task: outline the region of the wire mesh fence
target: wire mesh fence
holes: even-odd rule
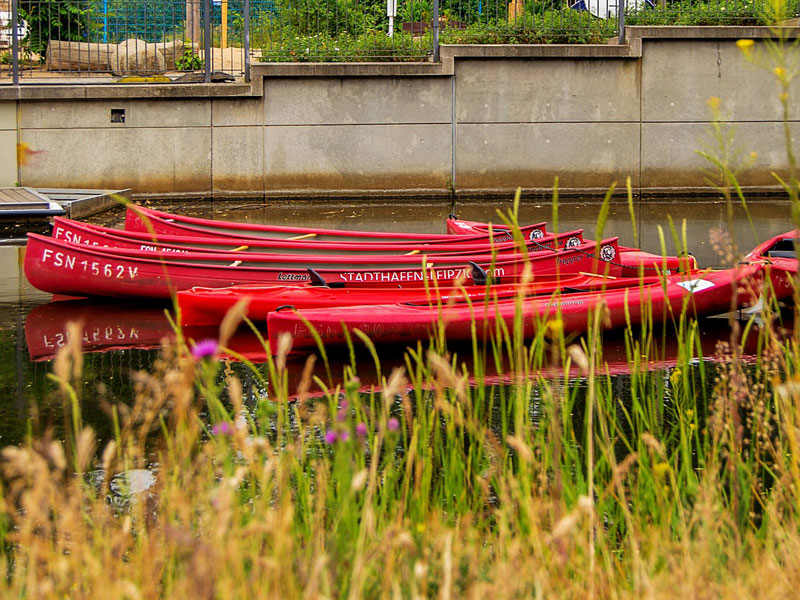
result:
[[[416,61],[437,59],[439,44],[476,43],[603,43],[622,34],[626,25],[767,25],[799,15],[800,0],[0,0],[0,84],[13,79],[13,62],[18,62],[17,76],[150,76],[167,74],[172,81],[188,73],[203,73],[206,81],[215,70],[234,76],[247,75],[250,56],[259,61]],[[17,38],[17,52],[12,51],[14,32]]]
[[[422,60],[434,53],[433,36],[431,31],[412,31],[396,27],[392,1],[382,0],[275,0],[272,10],[253,12],[251,19],[251,36],[253,47],[259,51],[262,59],[270,61],[307,61]]]
[[[234,77],[245,75],[247,66],[244,19],[245,6],[251,4],[245,0],[14,0],[17,17],[15,53],[12,10],[4,10],[0,16],[0,79],[13,77],[12,60],[16,55],[19,76],[53,77],[68,76],[142,77],[167,76],[172,80],[186,79],[187,74],[220,71]],[[254,4],[270,5],[272,0],[254,0]]]
[[[618,0],[537,0],[442,0],[442,43],[601,43],[619,34]],[[415,0],[415,4],[422,4],[425,11],[426,0]]]

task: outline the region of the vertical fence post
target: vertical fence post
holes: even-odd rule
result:
[[[439,0],[433,0],[433,56],[434,62],[439,62],[440,57],[439,40]]]
[[[203,0],[204,40],[204,52],[205,56],[204,67],[204,83],[211,83],[211,70],[213,59],[211,33],[211,20],[212,16],[211,11],[211,4],[210,0]]]
[[[200,42],[200,0],[186,0],[186,20],[188,32],[187,34],[192,44],[197,44],[199,52]]]
[[[625,29],[625,14],[626,0],[617,0],[618,4],[618,11],[619,33],[619,44],[624,44],[626,40]]]
[[[11,0],[12,49],[12,85],[19,86],[19,50],[18,27],[18,0]]]
[[[246,82],[250,82],[250,0],[244,0],[243,6],[244,16],[244,78]]]

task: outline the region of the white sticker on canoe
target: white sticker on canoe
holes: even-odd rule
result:
[[[694,293],[707,289],[714,287],[715,284],[706,280],[700,279],[696,279],[692,280],[680,282],[676,284],[684,288],[689,292]]]

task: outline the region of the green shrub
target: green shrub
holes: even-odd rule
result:
[[[385,32],[373,31],[354,36],[346,34],[331,36],[326,34],[312,35],[292,35],[291,30],[282,30],[281,35],[272,39],[262,49],[262,60],[274,62],[315,62],[324,61],[339,62],[382,61],[399,61],[422,60],[429,54],[432,47],[431,35],[427,34],[419,38],[415,38],[410,34],[400,31],[396,32],[394,37],[388,37]]]
[[[630,10],[626,13],[626,21],[628,25],[701,26],[747,25],[760,26],[770,25],[773,21],[770,17],[772,9],[765,0],[737,0],[722,2],[699,2],[688,0],[682,0],[675,2],[670,2],[663,8],[642,8]]]
[[[85,41],[92,29],[98,26],[92,23],[90,16],[91,10],[81,3],[69,1],[43,0],[21,0],[19,4],[19,18],[27,23],[27,33],[21,41],[21,45],[24,51],[38,54],[43,61],[45,53],[50,40],[75,41]]]
[[[182,55],[176,61],[176,68],[180,71],[192,71],[202,69],[204,66],[204,61],[197,55],[193,51],[191,47],[185,47]]]
[[[466,29],[445,28],[440,37],[441,44],[541,44],[564,43],[602,43],[615,32],[616,23],[598,19],[587,12],[566,8],[557,10],[547,10],[541,15],[535,15],[527,12],[524,16],[510,22],[505,19],[495,19],[485,23],[470,24]]]

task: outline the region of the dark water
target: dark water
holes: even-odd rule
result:
[[[63,421],[61,403],[47,374],[52,370],[52,356],[67,342],[66,323],[74,319],[83,321],[82,344],[86,353],[82,397],[84,419],[96,429],[101,438],[110,435],[110,421],[102,408],[114,401],[129,401],[133,396],[132,373],[152,368],[161,338],[172,334],[163,305],[119,302],[53,301],[50,295],[35,290],[26,282],[22,269],[23,247],[0,246],[0,445],[20,443],[29,429],[41,431],[50,426],[60,429]],[[727,230],[741,249],[747,251],[757,242],[792,228],[788,202],[778,199],[759,199],[749,203],[749,216],[738,206],[730,216],[724,203],[690,199],[671,202],[637,201],[634,205],[636,224],[635,233],[627,203],[612,204],[603,236],[619,236],[621,245],[637,245],[650,252],[662,252],[661,226],[668,254],[677,251],[670,232],[669,216],[680,233],[685,220],[687,247],[703,266],[724,266],[708,237],[713,228]],[[259,202],[187,203],[152,204],[156,208],[198,216],[247,222],[386,231],[444,232],[444,219],[453,208],[448,201],[416,202],[405,201],[372,203],[294,202],[289,206]],[[595,237],[595,224],[600,206],[598,202],[561,202],[558,217],[558,230],[584,228],[587,237]],[[499,222],[496,211],[511,208],[511,203],[459,201],[454,208],[460,218]],[[520,210],[520,223],[554,220],[550,204],[544,201],[523,201]],[[726,320],[707,320],[703,322],[704,346],[711,353],[717,339],[725,340],[729,333]],[[625,356],[622,341],[612,335],[606,345],[606,360],[621,373],[625,371]],[[258,361],[264,351],[253,336],[240,335],[233,343],[237,350]],[[105,225],[122,227],[124,212],[117,208],[88,220]],[[384,373],[402,357],[402,347],[386,350]],[[298,379],[304,362],[297,360],[290,363],[290,375]],[[657,366],[668,368],[674,357],[665,346],[663,359]],[[335,373],[344,358],[333,353],[332,358]],[[358,373],[366,386],[370,381],[370,374]],[[248,374],[232,365],[245,378]]]

